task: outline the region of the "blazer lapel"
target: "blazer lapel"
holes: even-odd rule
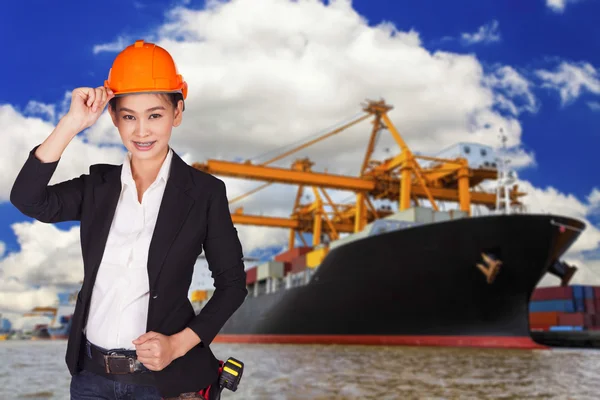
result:
[[[120,178],[121,166],[118,166],[105,174],[103,183],[94,188],[94,213],[92,221],[88,230],[89,234],[85,237],[86,242],[83,247],[88,249],[89,253],[88,260],[92,266],[90,286],[87,295],[91,295],[93,284],[104,253],[107,240],[121,191],[121,182]]]
[[[148,271],[151,294],[153,294],[155,285],[165,260],[167,254],[194,203],[194,199],[187,193],[191,186],[189,167],[174,151],[169,175],[159,210],[155,227],[150,245],[148,257]]]

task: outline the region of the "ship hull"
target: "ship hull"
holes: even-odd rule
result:
[[[529,337],[528,304],[533,290],[548,269],[571,245],[585,226],[575,219],[546,215],[499,215],[467,218],[417,226],[367,237],[332,249],[306,285],[255,297],[249,295],[244,303],[226,323],[215,342],[318,343],[405,345],[419,344],[428,345],[531,348],[541,347]],[[501,262],[501,268],[491,284],[476,264],[486,265],[483,253]]]

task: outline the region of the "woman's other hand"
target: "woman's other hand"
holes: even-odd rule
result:
[[[178,358],[177,349],[172,337],[155,332],[150,331],[142,335],[133,341],[133,343],[136,347],[137,358],[144,366],[153,371],[160,371],[170,364],[174,359]]]

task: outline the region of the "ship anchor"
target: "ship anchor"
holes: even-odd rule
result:
[[[488,285],[494,281],[496,277],[499,272],[502,262],[493,258],[485,253],[480,253],[486,265],[485,266],[480,263],[477,263],[477,266],[486,277]]]

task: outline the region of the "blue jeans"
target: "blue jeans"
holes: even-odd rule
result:
[[[157,388],[153,386],[149,386],[130,384],[115,381],[93,373],[87,370],[83,370],[71,378],[70,390],[71,400],[97,400],[101,399],[106,400],[161,400],[162,398]]]

